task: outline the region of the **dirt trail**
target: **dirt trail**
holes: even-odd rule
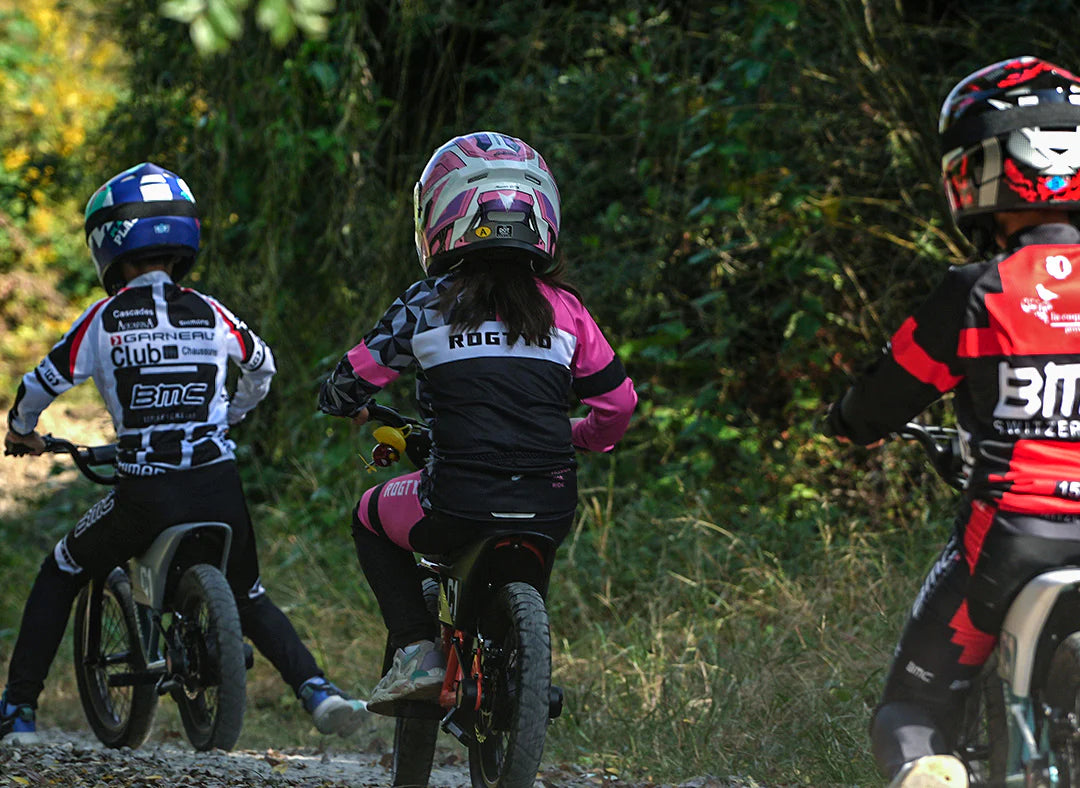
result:
[[[199,753],[181,745],[150,743],[137,750],[105,748],[88,734],[63,732],[53,729],[42,732],[46,743],[32,747],[0,747],[0,772],[8,785],[70,786],[74,788],[103,786],[131,788],[186,786],[217,788],[237,786],[278,786],[322,788],[355,788],[390,785],[389,775],[380,752],[350,751],[345,744],[335,745],[322,752],[311,749],[298,749]],[[469,785],[468,767],[459,762],[445,766],[437,764],[430,785],[451,788]]]
[[[257,751],[252,750],[197,752],[182,744],[150,742],[138,750],[104,748],[91,734],[66,732],[54,728],[42,731],[43,744],[31,747],[0,746],[0,782],[5,786],[63,786],[67,788],[167,788],[186,786],[204,788],[367,788],[390,785],[388,745],[377,738],[364,747],[363,739],[356,741],[356,750],[343,740],[319,750],[309,748]],[[679,784],[647,782],[624,782],[609,774],[599,773],[576,767],[549,765],[537,777],[534,788],[584,788],[588,786],[611,786],[615,788],[759,788],[754,781],[701,777]],[[429,785],[433,788],[464,788],[471,785],[464,750],[460,753],[439,749]]]

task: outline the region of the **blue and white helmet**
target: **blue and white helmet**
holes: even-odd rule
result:
[[[125,285],[120,270],[116,263],[134,253],[152,250],[175,254],[179,260],[173,267],[173,278],[178,281],[191,269],[200,245],[200,226],[193,194],[183,179],[171,172],[152,163],[143,162],[111,178],[96,191],[87,203],[84,226],[88,246],[100,281],[108,293],[114,293]]]

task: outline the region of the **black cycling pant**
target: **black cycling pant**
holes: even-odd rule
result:
[[[426,606],[422,591],[422,580],[425,574],[417,565],[414,554],[366,528],[359,520],[354,510],[352,533],[359,563],[380,607],[388,632],[388,649],[392,651],[419,640],[430,640],[437,637],[437,629]],[[428,554],[444,554],[482,539],[495,528],[505,529],[505,524],[488,521],[476,521],[446,517],[429,512],[410,532],[410,539],[418,551]],[[529,522],[528,530],[547,534],[560,544],[573,524],[573,512],[564,517],[542,522]]]
[[[221,521],[232,526],[232,540],[226,575],[238,606],[242,631],[296,692],[305,680],[323,674],[284,613],[268,598],[261,584],[255,538],[235,462],[227,461],[183,471],[147,477],[125,477],[68,532],[44,560],[25,605],[19,632],[9,666],[7,690],[10,703],[35,705],[60,644],[76,594],[93,577],[104,577],[114,568],[146,550],[160,532],[169,526],[192,521]]]
[[[1038,517],[999,510],[991,503],[976,501],[965,505],[957,518],[956,529],[923,584],[897,646],[881,700],[871,722],[872,749],[880,771],[889,779],[904,763],[924,755],[952,752],[961,725],[966,697],[995,645],[1009,605],[1025,582],[1044,571],[1064,565],[1080,565],[1080,518]]]

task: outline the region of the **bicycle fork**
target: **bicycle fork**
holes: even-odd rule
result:
[[[1051,761],[1049,708],[1043,707],[1040,711],[1043,718],[1038,739],[1035,735],[1035,705],[1030,697],[1016,697],[1007,681],[1004,685],[1007,712],[1006,717],[1009,745],[1005,785],[1009,788],[1052,788],[1059,784],[1057,767]]]

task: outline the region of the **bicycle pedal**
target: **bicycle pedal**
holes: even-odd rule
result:
[[[467,728],[462,728],[454,718],[458,710],[454,708],[443,719],[440,726],[442,730],[452,735],[460,742],[467,747],[473,746],[476,742],[475,736]]]
[[[549,719],[557,719],[561,714],[563,709],[564,697],[564,693],[561,687],[551,685],[549,689]]]
[[[156,691],[159,696],[163,696],[177,690],[181,689],[182,685],[178,679],[174,678],[167,678],[157,682]]]

